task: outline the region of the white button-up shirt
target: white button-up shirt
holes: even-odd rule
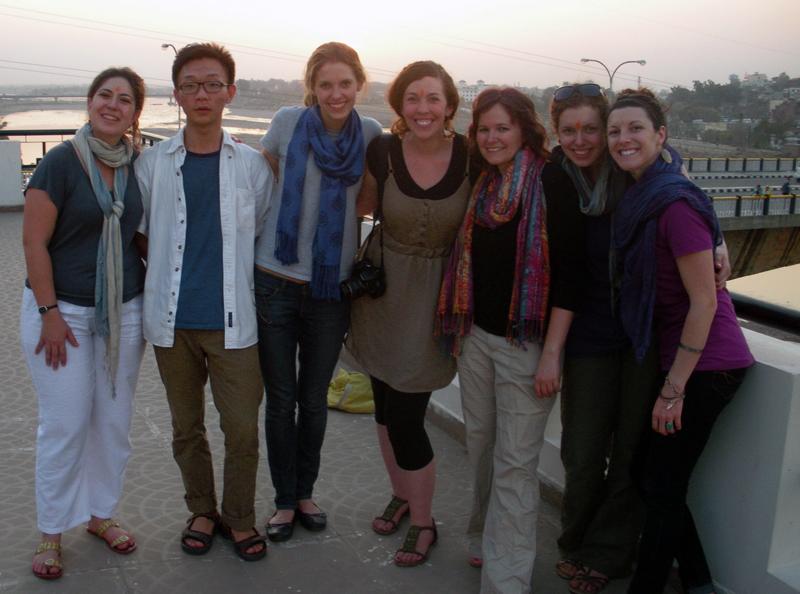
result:
[[[139,231],[148,237],[148,256],[144,295],[143,326],[145,339],[157,346],[172,348],[186,239],[186,202],[181,168],[186,156],[182,129],[177,135],[145,150],[134,164],[144,206],[144,215]],[[219,195],[222,238],[224,328],[225,349],[245,348],[257,342],[257,332],[253,281],[255,236],[262,228],[274,187],[274,177],[263,156],[251,147],[233,141],[224,129],[220,156]]]

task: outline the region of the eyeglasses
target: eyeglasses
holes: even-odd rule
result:
[[[202,87],[207,94],[215,94],[219,92],[224,88],[231,86],[230,84],[212,80],[213,81],[193,82],[186,82],[179,85],[178,88],[181,94],[188,95],[196,94],[199,90]]]
[[[571,97],[576,93],[586,97],[596,97],[605,95],[602,89],[599,85],[592,83],[585,83],[583,84],[576,84],[559,87],[554,93],[553,97],[555,101],[564,101]]]

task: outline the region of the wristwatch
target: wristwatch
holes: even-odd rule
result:
[[[49,311],[49,310],[58,308],[58,304],[54,304],[50,305],[47,305],[38,307],[38,313],[42,315],[43,315]]]

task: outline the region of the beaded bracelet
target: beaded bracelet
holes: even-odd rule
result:
[[[684,394],[675,386],[675,384],[670,380],[669,375],[665,377],[664,385],[669,387],[672,391],[675,396],[675,397],[679,397]]]

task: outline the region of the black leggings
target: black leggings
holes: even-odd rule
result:
[[[433,459],[433,451],[424,424],[427,407],[432,392],[410,393],[397,391],[377,378],[370,376],[375,404],[375,419],[378,424],[386,426],[389,438],[398,466],[407,471],[418,470],[428,465]]]

